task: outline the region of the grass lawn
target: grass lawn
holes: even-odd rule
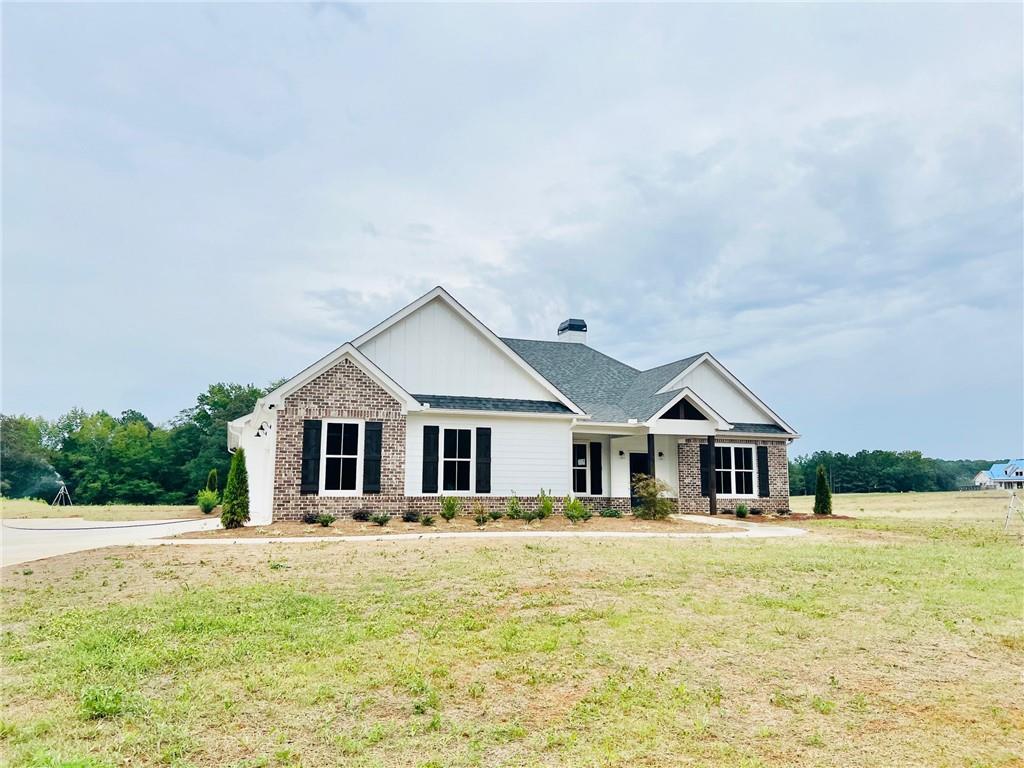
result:
[[[7,519],[46,518],[68,518],[75,517],[93,521],[122,521],[179,519],[205,517],[196,505],[181,506],[165,505],[111,505],[52,507],[45,501],[30,499],[1,499],[0,504],[0,517]],[[219,509],[210,514],[219,514]]]
[[[94,551],[4,570],[0,762],[14,766],[378,766],[1019,766],[1024,764],[1024,715],[1019,672],[1024,661],[1021,528],[1001,534],[1001,510],[994,502],[985,516],[936,522],[893,516],[805,523],[812,533],[800,539],[740,541],[450,541],[140,548]]]

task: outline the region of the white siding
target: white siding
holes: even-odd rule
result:
[[[542,487],[558,496],[565,496],[570,490],[571,436],[569,420],[554,419],[444,415],[443,411],[409,414],[407,424],[406,469],[406,496],[422,496],[423,425],[436,425],[442,428],[463,428],[490,427],[492,431],[491,496],[504,496],[514,492],[521,496],[535,496]],[[475,486],[475,464],[476,448],[474,436],[471,488]],[[477,495],[471,492],[465,496]]]
[[[620,437],[611,440],[611,460],[610,464],[611,476],[611,495],[617,497],[627,497],[631,495],[629,470],[629,456],[630,452],[647,453],[647,435],[640,436]],[[670,435],[655,435],[655,476],[669,485],[673,496],[678,496],[678,439]],[[663,453],[662,457],[656,456],[659,451]],[[624,456],[619,456],[619,451],[623,452]]]
[[[434,299],[359,347],[364,354],[410,393],[425,394],[528,399],[554,401],[554,397],[515,362],[441,300]]]
[[[682,378],[678,384],[678,388],[688,386],[702,399],[729,422],[774,423],[774,419],[754,403],[742,392],[710,365],[702,364]]]
[[[273,512],[273,487],[276,452],[276,412],[269,412],[266,416],[243,428],[238,446],[244,449],[249,483],[250,519],[247,525],[267,525],[272,522]],[[256,429],[265,422],[269,427],[269,431],[261,437],[256,437]],[[227,478],[222,478],[222,488]]]

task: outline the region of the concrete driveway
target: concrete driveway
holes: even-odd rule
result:
[[[15,565],[54,556],[103,547],[145,543],[156,538],[193,531],[211,530],[219,527],[219,518],[134,522],[105,522],[55,518],[51,519],[23,519],[5,520],[0,528],[0,566]]]

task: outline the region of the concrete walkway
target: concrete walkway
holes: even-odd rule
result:
[[[774,525],[759,525],[731,519],[726,520],[692,515],[675,515],[676,519],[685,520],[713,527],[743,528],[739,531],[670,533],[655,531],[586,531],[582,525],[579,530],[559,531],[526,530],[520,531],[489,531],[485,528],[479,531],[461,532],[428,531],[412,533],[369,535],[238,538],[149,539],[137,543],[148,546],[179,545],[189,546],[214,544],[249,545],[346,542],[345,543],[489,538],[494,539],[702,539],[760,539],[785,538],[806,535],[805,529]]]
[[[8,566],[80,551],[111,546],[119,546],[144,543],[151,539],[194,531],[211,530],[219,527],[219,517],[202,519],[125,522],[86,521],[78,518],[17,519],[4,520],[0,531],[0,566]]]
[[[98,522],[75,519],[28,519],[3,521],[0,548],[0,565],[9,566],[90,549],[127,545],[156,546],[259,545],[289,543],[301,544],[331,542],[357,543],[366,542],[488,538],[493,539],[697,539],[705,538],[754,539],[786,538],[806,534],[803,529],[774,525],[759,525],[736,520],[678,514],[676,518],[714,527],[740,528],[744,530],[675,533],[652,531],[587,531],[583,525],[579,530],[559,531],[540,530],[451,532],[437,531],[372,535],[238,538],[164,538],[192,531],[214,530],[220,527],[218,518],[171,521],[121,522]]]

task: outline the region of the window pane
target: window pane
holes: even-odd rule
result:
[[[735,448],[735,461],[736,469],[753,470],[752,455],[752,448]]]
[[[736,476],[736,492],[742,494],[753,494],[753,471],[737,471]]]
[[[344,427],[342,451],[343,455],[353,456],[358,453],[358,440],[359,426],[356,424],[345,424]]]
[[[716,468],[721,469],[728,469],[732,467],[732,449],[728,447],[716,447]]]
[[[720,471],[716,471],[716,492],[720,494],[728,494],[732,493],[732,481],[730,472]]]
[[[457,490],[464,491],[468,491],[470,488],[470,461],[456,461],[457,471]]]
[[[340,476],[341,472],[340,467],[341,460],[337,458],[326,458],[324,487],[326,491],[340,490]]]
[[[457,455],[457,443],[458,437],[457,430],[445,429],[444,432],[444,441],[443,454],[444,458],[455,458]]]
[[[356,490],[356,468],[357,460],[354,458],[345,458],[341,460],[341,490]]]
[[[443,476],[442,489],[447,491],[450,490],[456,490],[456,461],[446,461],[443,462]]]
[[[575,469],[573,472],[573,489],[575,493],[587,493],[587,482],[586,484],[587,474],[585,469]]]
[[[343,424],[329,423],[327,426],[326,449],[326,455],[338,455],[341,453],[342,433]]]
[[[471,430],[458,430],[458,458],[469,459],[471,456]]]
[[[587,464],[587,446],[583,444],[573,444],[573,467],[585,467]]]

